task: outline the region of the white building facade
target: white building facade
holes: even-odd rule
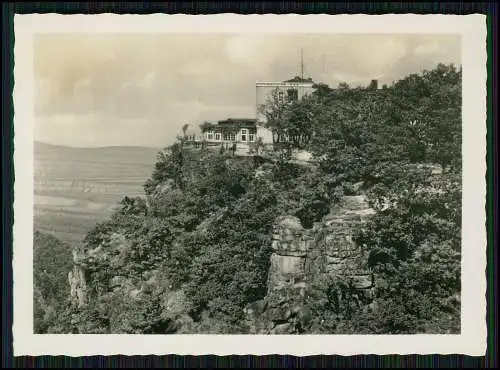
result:
[[[256,115],[258,123],[264,123],[266,119],[263,109],[266,104],[276,98],[278,102],[283,103],[301,99],[306,95],[315,91],[314,82],[312,79],[305,79],[299,77],[283,82],[256,82]]]
[[[257,119],[237,118],[230,118],[203,128],[202,140],[212,145],[216,144],[221,145],[231,146],[235,144],[241,147],[256,145],[261,145],[266,146],[273,143],[272,132],[266,128],[258,124]]]
[[[201,126],[201,135],[197,137],[194,135],[187,135],[186,139],[197,146],[205,143],[209,146],[215,146],[253,152],[256,147],[272,148],[274,142],[273,137],[273,132],[269,129],[265,127],[266,119],[263,108],[268,102],[276,97],[280,103],[289,102],[302,99],[306,95],[315,91],[314,83],[311,78],[307,79],[296,77],[294,79],[282,82],[256,82],[256,118],[230,118],[225,120],[219,121],[215,124],[207,123]]]

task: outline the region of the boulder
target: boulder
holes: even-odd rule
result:
[[[367,289],[372,287],[372,279],[370,275],[358,275],[352,277],[352,282],[355,288],[358,289]]]
[[[271,334],[290,334],[294,332],[294,331],[293,327],[291,323],[284,323],[282,324],[276,325],[272,331]]]

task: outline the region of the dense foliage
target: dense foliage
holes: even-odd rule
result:
[[[65,304],[69,296],[68,274],[72,267],[73,262],[72,258],[71,247],[48,234],[35,231],[33,240],[34,246],[33,273],[34,271],[34,332],[38,334],[48,333],[50,326],[57,325],[58,315],[64,310]]]
[[[325,331],[379,333],[460,332],[461,152],[461,70],[440,64],[433,70],[411,75],[388,88],[373,90],[358,88],[352,89],[347,86],[334,90],[325,85],[318,86],[316,93],[303,102],[290,104],[288,109],[295,113],[282,114],[281,117],[305,115],[301,112],[306,107],[313,134],[307,145],[315,155],[321,170],[331,175],[333,183],[349,189],[353,183],[361,182],[377,214],[355,238],[369,253],[369,264],[377,277],[377,295],[371,309],[350,309],[352,300],[346,299],[342,308],[333,309],[331,300],[324,296],[331,289],[345,289],[340,282],[323,281],[310,287],[311,293],[324,297],[311,303],[311,309],[317,311],[317,321],[322,322],[318,330]],[[286,125],[278,119],[273,119],[268,126],[277,132],[282,132]],[[299,129],[292,119],[285,124]],[[432,174],[432,168],[441,170],[439,174]]]
[[[204,332],[223,333],[247,332],[243,308],[266,297],[273,223],[278,215],[296,215],[307,230],[323,218],[342,195],[364,193],[377,213],[354,239],[369,254],[368,265],[376,277],[377,291],[370,305],[343,281],[326,275],[308,284],[306,305],[301,312],[301,332],[378,333],[457,332],[460,326],[461,121],[461,71],[451,66],[438,65],[434,70],[410,76],[384,89],[352,88],[344,84],[335,89],[319,84],[315,93],[291,104],[270,104],[265,111],[276,142],[276,152],[242,158],[223,152],[189,149],[180,141],[160,153],[151,178],[145,185],[146,200],[124,198],[113,216],[89,233],[84,242],[85,250],[108,250],[112,257],[100,259],[92,268],[93,302],[76,313],[88,332],[116,331],[130,333]],[[129,285],[140,286],[138,298],[131,301],[108,283],[117,277]],[[306,149],[313,154],[312,165],[300,165],[291,160],[290,152],[297,149]],[[172,292],[177,292],[178,326],[165,308]],[[118,234],[124,247],[123,260],[116,263],[114,244]],[[432,174],[433,165],[439,165],[440,174]]]
[[[153,325],[152,319],[144,319],[144,315],[160,320],[164,311],[160,297],[170,290],[181,290],[188,299],[184,305],[185,312],[195,319],[210,323],[207,328],[203,327],[197,330],[241,332],[243,308],[246,304],[265,297],[271,249],[271,227],[279,214],[296,214],[307,226],[318,220],[328,211],[329,194],[321,173],[313,168],[306,168],[290,163],[273,162],[259,157],[238,158],[229,153],[221,153],[208,150],[196,151],[185,149],[181,142],[159,154],[154,173],[145,186],[147,200],[124,198],[110,218],[96,226],[84,239],[84,250],[112,250],[113,239],[118,233],[128,241],[126,261],[120,264],[112,263],[112,257],[100,261],[98,266],[92,266],[95,298],[92,305],[78,311],[78,315],[88,331],[97,333],[106,331],[110,325],[116,327],[116,315],[108,311],[120,307],[120,317],[127,316],[123,324],[119,324],[119,330],[126,332],[150,332],[170,330],[169,321]],[[136,283],[144,280],[144,274],[152,271],[161,271],[161,287],[157,284],[148,297],[127,305],[119,294],[99,294],[110,289],[106,282],[118,275]],[[109,323],[113,316],[115,323]]]

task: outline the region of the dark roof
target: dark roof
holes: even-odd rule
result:
[[[314,82],[311,77],[307,78],[302,78],[299,76],[295,76],[294,78],[284,81],[285,82],[305,82],[314,83]]]
[[[252,118],[227,118],[229,119],[218,121],[218,123],[219,125],[236,124],[251,125],[256,124],[257,120]]]

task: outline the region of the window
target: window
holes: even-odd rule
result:
[[[230,139],[230,137],[229,133],[225,132],[224,131],[223,139],[224,137],[224,141],[229,141]]]
[[[278,99],[280,103],[284,102],[284,95],[283,91],[279,91],[278,94]]]
[[[255,140],[254,134],[253,133],[249,133],[249,141],[252,142]]]
[[[220,133],[216,133],[215,135],[215,139],[216,141],[220,141],[221,139],[221,134]]]
[[[236,135],[233,133],[230,134],[230,139],[231,141],[235,141],[236,139]]]
[[[208,132],[207,136],[208,140],[213,140],[213,131],[208,131]]]
[[[287,92],[288,96],[287,94],[288,101],[297,101],[298,99],[298,90],[296,89],[289,89]]]
[[[241,141],[246,142],[247,140],[247,131],[246,129],[242,129],[241,132]]]

